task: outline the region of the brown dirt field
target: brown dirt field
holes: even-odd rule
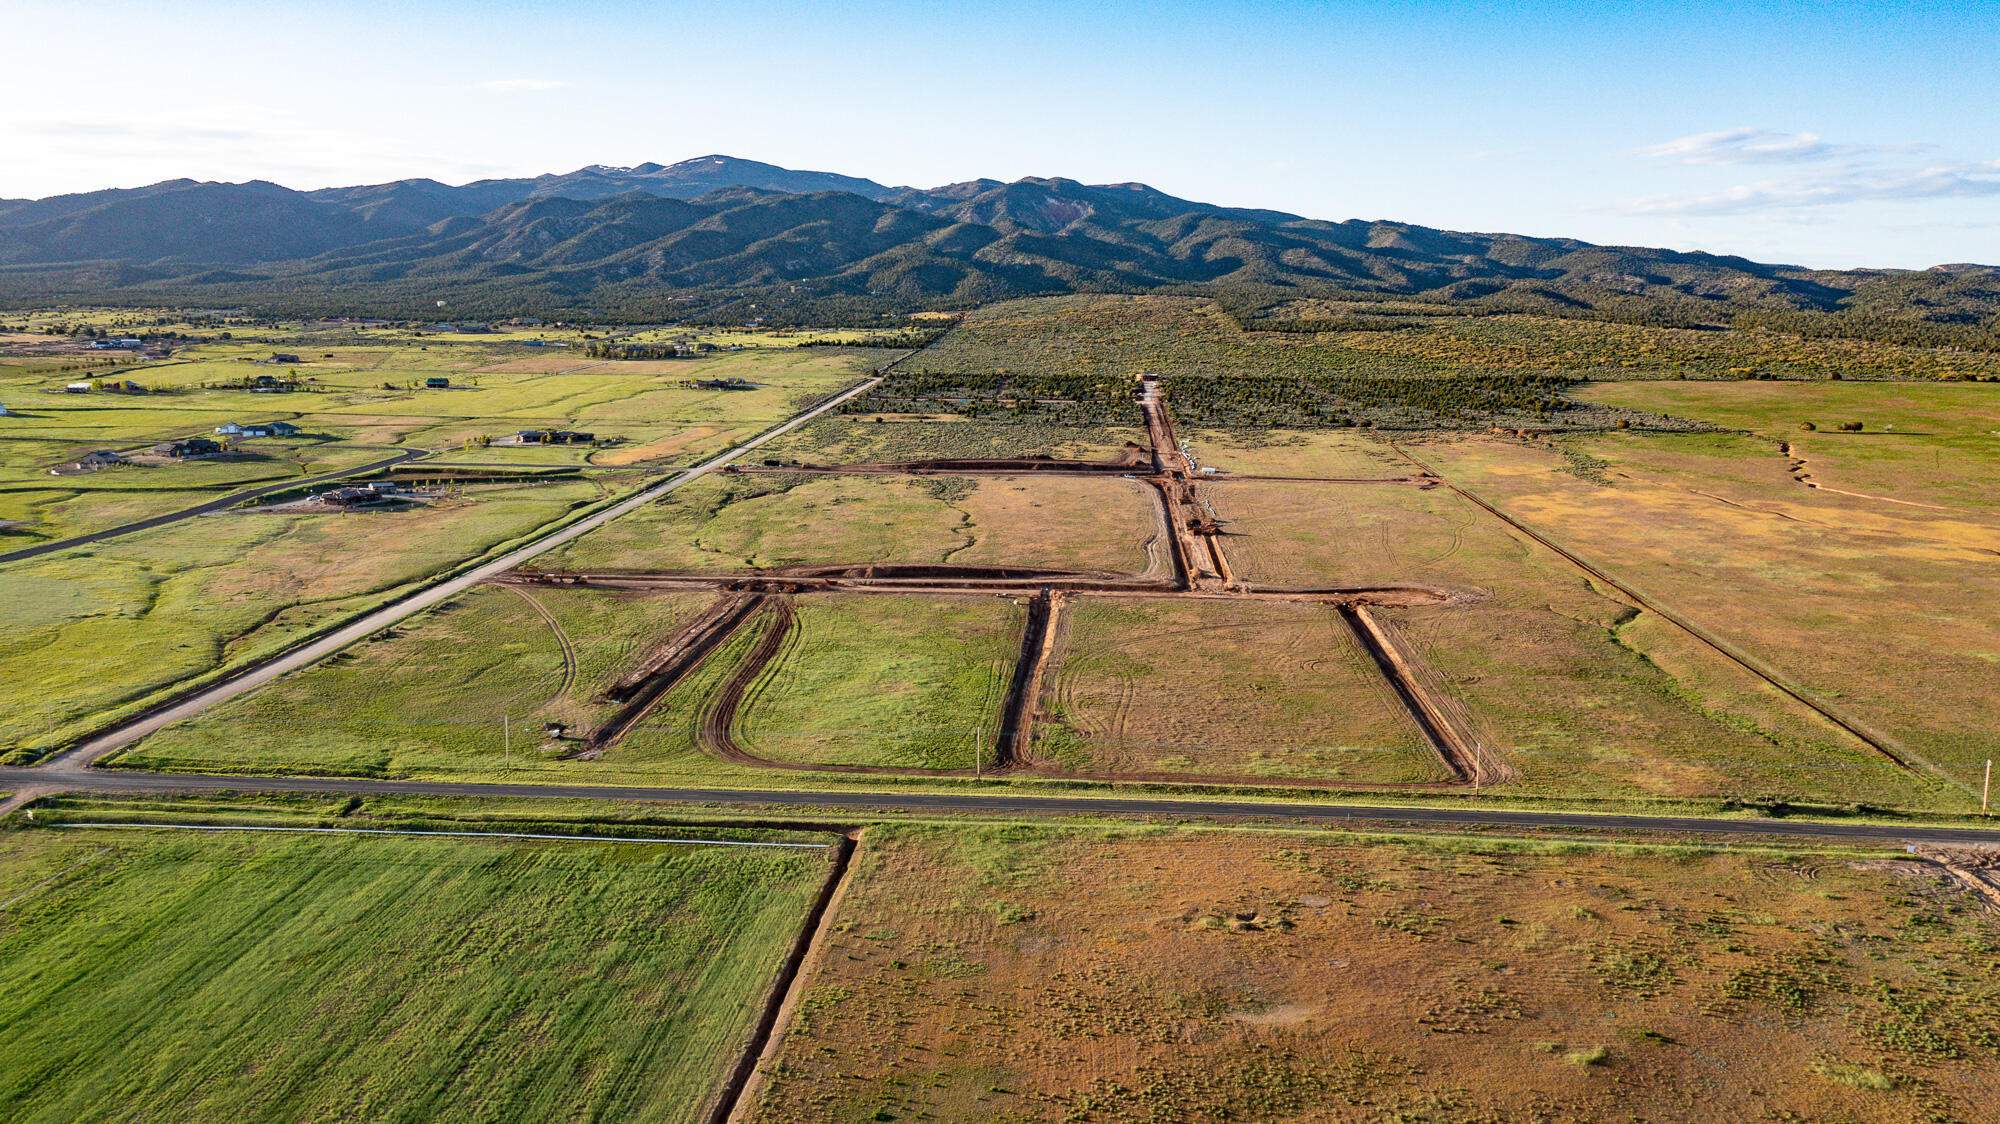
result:
[[[1338,779],[1366,783],[1434,782],[1450,779],[1398,698],[1333,608],[1279,602],[1128,600],[1080,597],[1063,614],[1034,755],[1071,771],[1105,775],[1160,775]]]
[[[619,466],[637,464],[648,461],[669,461],[686,460],[717,451],[746,434],[741,427],[696,424],[654,441],[616,447],[591,454],[592,463]]]
[[[1901,806],[1927,806],[1943,796],[1939,786],[1903,775],[1831,725],[1648,613],[1639,613],[1559,556],[1524,539],[1499,520],[1448,490],[1400,486],[1238,482],[1205,489],[1227,524],[1225,545],[1240,575],[1254,585],[1366,585],[1401,580],[1481,593],[1475,600],[1434,610],[1384,610],[1435,673],[1437,693],[1463,701],[1476,727],[1531,790],[1567,796],[1610,795],[1868,801]],[[1566,479],[1544,466],[1531,480]]]
[[[816,564],[911,563],[996,564],[1136,573],[1165,566],[1163,552],[1147,550],[1157,533],[1157,516],[1141,484],[1116,478],[1002,477],[956,480],[871,476],[744,476],[697,481],[671,497],[604,526],[547,559],[547,567],[665,569],[715,573]]]
[[[1344,430],[1318,431],[1248,430],[1181,428],[1178,435],[1192,447],[1196,464],[1233,473],[1309,477],[1396,477],[1408,474],[1409,466],[1379,439]]]
[[[1254,587],[1317,587],[1431,582],[1442,577],[1464,579],[1465,567],[1453,564],[1468,531],[1490,538],[1502,531],[1474,526],[1484,513],[1445,490],[1399,485],[1324,484],[1295,482],[1237,481],[1206,485],[1199,491],[1225,523],[1224,547],[1239,578]]]
[[[749,1119],[762,1124],[918,1120],[1097,1123],[1234,1121],[1472,1123],[1637,1121],[1721,1124],[1747,1120],[1890,1122],[1987,1120],[2000,1087],[1999,917],[1929,864],[1787,853],[1637,852],[1552,844],[1511,852],[1503,842],[1366,843],[1319,836],[1140,829],[1121,832],[957,825],[871,828]]]
[[[1883,504],[1806,489],[1791,480],[1781,459],[1748,456],[1738,443],[1659,445],[1610,440],[1589,442],[1590,454],[1608,462],[1598,483],[1551,470],[1557,462],[1552,451],[1496,440],[1470,439],[1422,446],[1421,456],[1459,483],[1685,618],[1771,665],[1788,680],[1891,739],[1892,748],[1939,768],[1956,787],[1933,797],[1946,806],[1967,808],[2000,716],[2000,696],[1989,688],[2000,657],[2000,530],[1957,513]]]

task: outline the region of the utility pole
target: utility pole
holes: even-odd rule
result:
[[[1987,815],[1989,806],[1992,769],[1992,759],[1988,758],[1985,765],[1985,774],[1982,792],[1982,815]]]
[[[506,761],[511,765],[511,741],[509,721],[509,717],[503,713],[503,753]]]

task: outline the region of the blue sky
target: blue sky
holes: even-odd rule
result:
[[[449,182],[722,153],[924,187],[982,176],[1062,175],[1091,182],[1141,181],[1188,198],[1331,218],[1389,218],[1442,227],[1716,251],[1816,266],[1922,266],[1949,261],[2000,262],[2000,114],[1993,111],[1989,73],[2000,54],[2000,4],[1823,4],[965,3],[507,3],[155,0],[145,5],[14,0],[6,24],[13,49],[0,87],[0,197],[37,196],[175,178],[265,179],[304,188],[426,175]]]

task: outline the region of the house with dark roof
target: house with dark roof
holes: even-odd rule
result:
[[[115,465],[128,463],[123,455],[109,449],[98,449],[84,454],[74,461],[55,469],[49,470],[51,475],[59,475],[92,471]]]
[[[204,438],[195,437],[162,443],[154,446],[152,452],[159,455],[175,458],[186,458],[213,455],[223,451],[223,447],[217,442]]]

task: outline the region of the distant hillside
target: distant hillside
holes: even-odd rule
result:
[[[1033,294],[1167,289],[1212,292],[1250,326],[1295,332],[1386,328],[1420,315],[1518,311],[1688,326],[1753,323],[1811,334],[1857,334],[1915,343],[2000,347],[2000,269],[1959,263],[1930,270],[1815,271],[1731,257],[1498,234],[1457,233],[1392,222],[1330,221],[1181,200],[1140,184],[1086,185],[1068,179],[978,180],[931,189],[891,188],[866,180],[713,155],[688,161],[449,186],[425,179],[299,193],[273,184],[163,183],[146,188],[0,203],[0,302],[60,299],[254,306],[279,311],[363,311],[416,317],[445,299],[461,315],[570,312],[641,321],[701,313],[721,319],[849,320]]]

